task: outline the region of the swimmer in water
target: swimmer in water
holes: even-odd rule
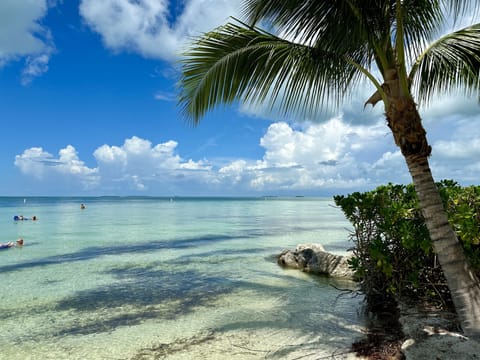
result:
[[[19,238],[16,242],[16,243],[11,242],[5,243],[0,244],[0,249],[5,249],[17,246],[23,246],[24,242],[25,241],[21,238]]]

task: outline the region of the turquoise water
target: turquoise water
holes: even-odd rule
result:
[[[360,316],[361,298],[349,296],[335,288],[354,288],[354,284],[283,269],[276,264],[275,255],[285,248],[293,249],[299,243],[320,242],[330,251],[342,253],[352,244],[347,240],[349,225],[330,199],[280,198],[227,199],[173,198],[0,198],[0,242],[14,241],[19,237],[25,238],[25,246],[0,251],[0,359],[218,359],[230,358],[239,359],[312,359],[332,354],[343,357],[353,339],[360,336],[364,320]],[[38,216],[39,221],[13,221],[13,215]],[[79,208],[82,202],[88,206],[84,211]]]

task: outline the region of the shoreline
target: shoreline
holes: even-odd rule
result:
[[[376,311],[365,328],[365,335],[352,343],[351,348],[354,359],[393,360],[401,359],[410,360],[480,360],[480,342],[465,337],[462,333],[456,313],[448,310],[437,310],[401,302],[390,304],[383,304],[381,309]],[[346,261],[348,257],[327,252],[321,244],[298,244],[295,250],[283,250],[277,257],[277,263],[282,267],[294,269],[311,274],[336,278],[353,278],[353,274],[348,273],[349,268]]]
[[[480,343],[463,335],[459,326],[457,315],[447,310],[436,310],[422,309],[417,306],[400,303],[397,307],[397,313],[384,313],[383,319],[375,318],[368,327],[364,338],[351,344],[356,355],[353,359],[380,360],[448,360],[452,359],[459,360],[480,360]]]
[[[466,337],[461,332],[456,314],[446,310],[436,311],[432,311],[420,309],[405,305],[401,305],[399,322],[401,323],[405,338],[402,344],[401,349],[407,360],[421,359],[424,360],[446,360],[450,359],[461,360],[476,360],[480,359],[480,342]]]

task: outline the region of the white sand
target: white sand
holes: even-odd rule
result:
[[[451,360],[449,359],[462,360],[480,360],[480,343],[474,340],[466,338],[459,332],[447,329],[456,329],[457,321],[455,315],[446,313],[429,314],[410,309],[402,309],[402,315],[400,319],[404,332],[407,338],[402,345],[402,351],[405,355],[407,360]]]

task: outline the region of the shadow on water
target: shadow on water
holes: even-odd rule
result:
[[[222,252],[212,251],[197,255],[187,255],[180,258],[160,263],[152,263],[148,266],[138,266],[130,265],[114,268],[101,274],[106,275],[112,275],[116,281],[107,285],[87,290],[77,291],[74,295],[57,302],[52,311],[65,312],[78,312],[80,318],[84,317],[88,318],[89,313],[97,315],[90,320],[84,320],[82,324],[76,324],[57,331],[56,336],[71,335],[85,335],[95,333],[111,331],[118,327],[136,325],[147,319],[171,320],[186,315],[199,307],[209,307],[220,297],[229,293],[248,289],[262,292],[275,290],[271,287],[232,279],[231,274],[209,275],[196,270],[180,270],[189,265],[204,262],[214,265],[213,255]],[[257,251],[263,251],[263,249],[243,249],[225,251],[232,257],[232,261],[241,261],[240,256]],[[159,266],[168,266],[169,270],[160,269]],[[83,317],[81,313],[88,315]]]
[[[246,249],[225,249],[213,250],[186,256],[168,261],[169,264],[179,266],[189,265],[193,262],[197,264],[209,264],[213,265],[218,264],[224,264],[227,262],[242,261],[239,257],[246,256],[250,256],[254,254],[261,254],[268,250],[267,248],[248,248]],[[271,250],[273,252],[279,250],[276,248]]]
[[[304,279],[295,278],[291,284],[293,288],[305,289],[319,287],[326,293],[325,298],[316,300],[308,297],[319,293],[316,291],[296,292],[286,288],[241,281],[235,285],[242,290],[253,290],[260,295],[267,293],[278,300],[268,309],[249,309],[255,313],[246,315],[247,308],[234,309],[216,322],[217,326],[209,328],[206,332],[187,338],[179,338],[170,343],[160,343],[140,350],[131,360],[166,358],[179,353],[185,355],[198,353],[197,346],[202,346],[208,351],[221,348],[221,353],[227,357],[230,352],[237,354],[243,353],[248,358],[282,359],[287,358],[304,359],[337,359],[353,353],[349,347],[350,342],[361,335],[359,327],[355,328],[352,324],[351,312],[360,312],[360,308],[351,309],[353,293],[341,292],[334,288],[354,288],[353,282],[340,281],[308,274]],[[350,306],[349,311],[345,311],[345,306]],[[286,279],[293,279],[283,273]],[[277,276],[282,277],[281,272]]]
[[[220,296],[231,292],[235,287],[233,283],[224,278],[203,275],[196,271],[179,271],[173,272],[160,270],[149,267],[126,268],[115,268],[111,272],[119,281],[113,284],[89,290],[79,291],[74,296],[66,298],[58,302],[54,309],[56,311],[73,311],[81,313],[97,313],[96,317],[79,324],[60,330],[56,335],[61,336],[65,335],[88,334],[111,331],[118,327],[135,325],[149,319],[157,319],[172,320],[179,316],[191,313],[196,307],[206,306]]]
[[[241,287],[238,281],[230,279],[222,273],[218,275],[209,275],[193,269],[186,269],[189,265],[203,263],[214,266],[227,254],[231,257],[231,261],[240,261],[239,257],[262,249],[209,251],[199,255],[185,255],[175,259],[150,264],[146,266],[139,266],[128,264],[124,266],[118,266],[102,272],[99,276],[112,276],[114,281],[106,285],[86,290],[77,291],[74,295],[60,300],[52,307],[38,307],[27,310],[31,316],[50,312],[59,313],[66,312],[78,319],[74,324],[64,322],[61,329],[61,322],[57,322],[54,333],[46,336],[83,335],[112,331],[118,327],[135,325],[149,319],[160,319],[171,320],[189,313],[197,307],[208,306],[219,297],[229,293]],[[202,242],[225,240],[225,236],[189,239],[175,242],[151,242],[129,246],[118,246],[106,248],[89,248],[73,254],[44,259],[34,262],[19,264],[19,268],[43,266],[65,262],[90,259],[102,255],[123,254],[129,252],[147,252],[164,248],[184,248],[188,246],[197,246]],[[4,320],[27,315],[24,308],[21,315],[13,311],[7,312],[0,312],[0,318]],[[13,271],[16,266],[3,266],[0,271]]]
[[[38,339],[67,336],[81,336],[114,331],[119,328],[138,325],[145,321],[154,320],[160,324],[165,320],[174,320],[193,312],[202,307],[216,306],[216,302],[224,296],[236,292],[250,296],[267,296],[275,300],[270,308],[262,310],[258,315],[249,313],[248,307],[235,309],[218,320],[207,340],[211,341],[235,332],[251,333],[254,337],[257,330],[296,332],[300,336],[311,338],[313,334],[323,334],[321,339],[314,340],[305,345],[293,341],[274,351],[277,358],[296,352],[301,345],[318,349],[322,344],[345,346],[338,338],[340,333],[349,336],[354,332],[348,329],[349,315],[344,313],[344,305],[340,304],[337,310],[339,291],[329,286],[330,280],[309,276],[293,277],[282,268],[264,275],[283,280],[281,286],[250,281],[239,281],[234,274],[222,272],[220,267],[212,276],[188,265],[203,263],[214,264],[226,261],[242,262],[244,257],[256,253],[262,256],[259,261],[275,262],[275,257],[261,255],[270,250],[260,247],[234,250],[208,250],[203,252],[179,257],[163,263],[151,263],[147,266],[128,265],[114,267],[98,276],[109,275],[114,277],[114,281],[106,285],[86,290],[77,291],[74,295],[62,299],[49,308],[29,310],[36,313],[54,313],[61,318],[63,313],[68,315],[46,330],[41,330],[31,337]],[[153,241],[142,243],[87,248],[71,254],[57,255],[33,261],[0,267],[0,272],[4,272],[78,261],[85,261],[107,255],[119,255],[131,253],[145,253],[165,249],[185,249],[209,245],[215,242],[242,239],[246,236],[214,235],[167,241]],[[178,339],[187,345],[195,342],[187,339]],[[320,295],[322,299],[317,302],[313,297]],[[171,350],[177,352],[174,341]],[[332,329],[332,336],[329,331],[324,329]]]
[[[141,243],[116,245],[112,246],[93,247],[85,248],[73,253],[55,255],[43,258],[25,262],[20,262],[15,264],[0,266],[0,273],[4,273],[14,271],[31,268],[81,261],[86,261],[108,255],[121,255],[131,253],[146,253],[159,250],[170,249],[180,249],[197,248],[202,245],[207,245],[211,243],[217,243],[221,241],[237,240],[246,238],[246,236],[208,235],[184,239],[170,240],[155,240]]]
[[[325,284],[312,284],[310,280],[293,279],[293,282],[307,282],[308,286],[325,286],[325,292],[330,294],[324,298],[325,303],[311,310],[316,313],[314,319],[309,319],[311,313],[305,310],[303,295],[294,296],[283,287],[243,281],[237,281],[221,276],[209,276],[196,271],[178,271],[174,272],[159,270],[152,267],[124,267],[110,270],[119,281],[115,284],[77,292],[74,296],[63,299],[56,304],[54,311],[83,313],[88,314],[82,322],[64,326],[52,336],[85,335],[104,332],[110,332],[120,327],[137,325],[147,320],[155,319],[161,323],[162,320],[173,320],[186,315],[201,307],[215,306],[215,301],[222,296],[236,291],[262,295],[267,294],[276,300],[276,306],[263,311],[262,315],[252,321],[250,314],[245,314],[246,309],[233,310],[212,331],[219,334],[227,332],[246,331],[257,329],[294,330],[306,334],[312,334],[322,329],[337,329],[329,340],[333,345],[345,318],[341,310],[335,311],[336,291]],[[295,351],[296,346],[286,346],[282,351]],[[285,279],[292,281],[292,278],[285,275]],[[318,318],[322,318],[322,324],[318,323]],[[78,318],[84,318],[80,313]]]
[[[69,314],[67,320],[58,322],[53,329],[34,336],[39,338],[86,335],[113,331],[121,327],[137,325],[148,320],[173,320],[191,313],[200,307],[215,306],[216,300],[233,292],[246,292],[251,296],[262,296],[266,295],[277,300],[274,307],[263,311],[268,315],[251,320],[251,315],[242,310],[232,309],[231,318],[223,319],[213,331],[217,333],[224,333],[229,331],[259,329],[295,330],[309,334],[318,331],[318,317],[323,318],[320,326],[334,329],[340,327],[344,314],[333,309],[336,305],[338,291],[328,286],[330,280],[307,276],[303,278],[292,277],[282,269],[265,275],[279,279],[302,290],[322,287],[325,294],[323,300],[326,304],[319,303],[315,309],[317,321],[309,321],[309,312],[305,312],[305,301],[303,297],[312,297],[310,293],[297,293],[283,286],[236,280],[234,275],[221,273],[213,275],[203,273],[197,270],[185,270],[185,265],[199,262],[199,255],[184,256],[167,262],[152,263],[148,266],[117,266],[101,274],[114,276],[114,282],[107,285],[80,291],[55,303],[52,308],[31,310],[36,313],[49,312]],[[232,257],[232,261],[242,261],[242,256],[253,251],[261,252],[265,249],[242,249],[226,251]],[[203,256],[208,262],[218,251],[204,252]],[[169,270],[162,269],[161,266],[168,266]]]

